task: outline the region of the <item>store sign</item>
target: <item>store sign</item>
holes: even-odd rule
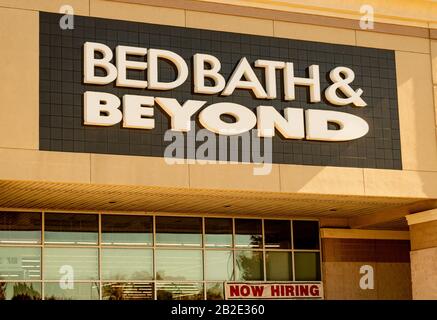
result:
[[[288,283],[282,282],[265,283],[267,282],[251,283],[233,283],[229,282],[225,284],[225,293],[226,299],[298,299],[296,298],[305,299],[319,299],[323,298],[323,288],[322,283],[296,283],[292,282]]]
[[[171,98],[137,95],[124,95],[121,99],[113,94],[87,90],[84,94],[84,125],[111,126],[122,123],[122,127],[150,130],[155,128],[155,121],[153,117],[155,105],[159,105],[171,120],[170,130],[185,132],[192,130],[191,123],[193,114],[202,108],[198,118],[202,126],[219,135],[237,135],[251,130],[256,126],[260,137],[271,137],[275,135],[275,129],[286,139],[301,139],[325,141],[347,141],[360,138],[368,133],[369,127],[366,121],[359,117],[345,112],[327,110],[307,109],[304,116],[304,109],[288,107],[283,110],[284,116],[272,106],[262,105],[256,107],[256,114],[242,105],[230,102],[218,102],[205,107],[207,101],[197,100],[188,100],[181,102]],[[189,69],[184,59],[175,52],[159,49],[124,46],[116,46],[114,55],[110,47],[100,43],[86,42],[84,46],[84,83],[104,86],[112,84],[121,87],[167,91],[175,89],[187,81]],[[221,63],[217,57],[208,54],[196,53],[193,57],[193,73],[194,93],[209,95],[231,96],[237,89],[249,90],[258,100],[271,100],[277,98],[276,73],[281,70],[283,79],[283,96],[286,101],[295,101],[295,86],[307,86],[311,103],[321,103],[320,74],[318,65],[309,66],[310,78],[295,77],[294,63],[259,59],[254,62],[255,67],[261,68],[265,74],[265,89],[245,56],[240,59],[227,82],[220,72]],[[363,89],[354,90],[350,85],[355,77],[353,70],[342,65],[330,70],[329,76],[332,82],[324,92],[325,98],[335,106],[351,105],[355,107],[366,107],[366,103],[361,97]],[[173,65],[176,71],[176,79],[169,82],[159,81],[159,60],[166,60]],[[144,77],[140,80],[127,79],[128,70],[140,71]],[[224,115],[231,115],[235,120],[231,124],[220,119]],[[96,75],[96,68],[105,69],[105,74],[101,76]],[[335,123],[340,128],[330,129],[329,123]],[[129,60],[129,56],[135,56],[141,60]],[[345,97],[338,96],[337,90],[341,91]],[[212,85],[204,84],[207,79],[211,81]],[[111,63],[115,55],[116,64]]]
[[[200,141],[190,138],[205,129],[218,137],[238,137],[247,133],[254,134],[260,139],[272,141],[271,158],[273,163],[395,169],[402,169],[400,143],[395,58],[394,51],[278,38],[76,16],[74,29],[61,30],[58,23],[61,15],[40,12],[40,150],[82,152],[164,157],[166,148],[173,142],[166,139],[167,132],[182,133],[187,139],[183,158],[192,158],[191,149],[196,148]],[[227,149],[239,148],[228,144]],[[241,162],[248,159],[241,154]]]

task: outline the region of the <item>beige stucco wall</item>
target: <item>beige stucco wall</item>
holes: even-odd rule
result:
[[[270,1],[248,0],[200,0],[203,2],[214,2],[226,4],[236,4],[248,7],[252,7],[303,13],[360,20],[361,16],[360,10],[363,5],[368,5],[374,7],[374,17],[376,22],[394,23],[413,26],[428,27],[428,21],[436,20],[437,10],[432,1],[420,0],[368,0],[364,2],[360,0],[337,1],[315,0],[310,1],[304,0]]]
[[[410,257],[411,263],[412,291],[413,299],[430,299],[437,300],[437,227],[436,210],[430,210],[408,216],[408,222],[410,231],[411,247]]]
[[[71,2],[77,14],[155,23],[274,36],[389,49],[396,50],[396,58],[399,89],[399,106],[401,127],[403,171],[285,165],[274,165],[270,176],[253,176],[252,165],[222,165],[204,166],[196,164],[188,164],[169,167],[159,158],[80,154],[38,151],[38,13],[36,9],[57,12],[62,1],[20,1],[0,0],[0,37],[6,44],[0,54],[1,60],[7,62],[2,65],[2,76],[0,80],[0,92],[3,98],[0,110],[0,179],[17,180],[38,180],[64,182],[104,183],[130,185],[173,185],[196,188],[217,188],[326,194],[437,198],[437,169],[436,118],[432,79],[437,77],[431,70],[431,63],[435,67],[436,59],[435,44],[426,39],[292,23],[255,18],[248,18],[178,9],[137,5],[100,0],[78,0]],[[109,177],[106,172],[116,172]]]
[[[322,232],[322,249],[323,261],[322,265],[325,299],[411,299],[411,278],[409,258],[409,248],[408,241],[400,240],[383,239],[383,236],[390,235],[385,231],[355,230],[357,238],[348,238],[347,234],[338,229],[331,229],[329,233]],[[373,279],[373,287],[362,287],[363,284],[371,284]],[[365,273],[361,273],[361,267],[366,266]],[[373,268],[373,273],[369,270],[369,266]],[[349,236],[352,230],[348,230]]]
[[[39,22],[38,13],[35,11],[0,8],[0,37],[3,43],[0,52],[0,58],[2,62],[0,84],[0,96],[2,97],[0,111],[0,147],[7,148],[38,149],[39,131],[39,53]]]
[[[432,82],[434,94],[433,99],[434,97],[434,117],[436,129],[436,138],[437,136],[437,40],[431,40],[430,43],[431,60],[432,68]],[[437,28],[437,23],[436,26]]]
[[[378,263],[371,261],[365,262],[323,262],[324,282],[324,289],[325,299],[332,300],[357,300],[369,299],[406,300],[411,299],[410,263]],[[360,268],[364,265],[368,265],[373,267],[374,273],[374,289],[366,289],[364,290],[360,288],[360,280],[363,274],[360,274]]]
[[[411,266],[412,288],[413,299],[430,299],[437,300],[437,268],[436,270],[437,262],[437,247],[436,247],[412,251],[410,255],[411,257]]]

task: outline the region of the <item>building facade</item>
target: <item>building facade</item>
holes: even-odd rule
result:
[[[437,85],[437,5],[431,1],[335,1],[85,0],[57,1],[0,0],[1,67],[0,144],[0,299],[330,299],[437,299],[437,104],[433,95]]]

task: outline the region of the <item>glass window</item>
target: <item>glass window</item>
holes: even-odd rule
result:
[[[102,279],[107,280],[148,280],[153,279],[153,254],[152,249],[128,249],[124,248],[122,249],[102,249]]]
[[[121,282],[116,282],[114,283],[104,283],[102,286],[102,299],[105,300],[153,300],[153,283]]]
[[[203,280],[202,251],[200,250],[156,250],[156,280]]]
[[[41,279],[41,248],[12,247],[0,247],[0,280],[36,280]]]
[[[224,300],[224,294],[223,283],[221,282],[218,282],[214,283],[207,283],[206,285],[206,289],[207,299],[210,300]]]
[[[98,215],[84,214],[45,213],[45,231],[44,235],[46,244],[73,244],[82,245],[80,244],[88,245],[97,244],[98,238]]]
[[[156,239],[157,245],[168,246],[193,246],[200,247],[202,244],[202,218],[180,217],[156,217]]]
[[[236,251],[236,280],[242,281],[247,280],[247,281],[260,280],[264,280],[263,269],[263,257],[262,252],[258,251]]]
[[[320,281],[321,276],[320,275],[320,257],[318,252],[295,252],[294,256],[295,260],[295,281]]]
[[[264,230],[265,240],[265,244],[266,248],[281,249],[287,249],[291,248],[291,225],[289,220],[264,220],[264,224],[265,232]]]
[[[0,282],[0,300],[41,300],[41,283],[23,282]]]
[[[233,231],[232,224],[232,219],[220,218],[205,218],[205,247],[232,247],[232,235]]]
[[[160,300],[204,300],[203,283],[158,283],[156,284],[157,288],[157,299]]]
[[[293,235],[294,249],[319,249],[319,226],[317,221],[307,221],[293,220]]]
[[[94,280],[98,279],[98,249],[90,248],[44,248],[44,271],[45,269],[44,279],[49,280],[61,280],[65,281],[86,280]]]
[[[153,218],[149,216],[139,216],[117,215],[101,215],[102,233],[102,245],[153,245],[153,236],[152,231]]]
[[[41,215],[40,213],[26,212],[0,212],[0,243],[12,243],[33,244],[41,243],[41,232],[42,226]]]
[[[205,280],[233,280],[233,256],[232,251],[212,250],[206,250],[205,253]]]
[[[271,251],[266,253],[266,272],[267,280],[276,281],[292,281],[293,279],[292,268],[293,270],[292,261],[292,254],[289,252]]]
[[[257,219],[235,219],[235,233],[236,233],[235,237],[236,247],[258,248],[262,247],[262,224],[261,220]]]
[[[99,287],[99,283],[68,283],[68,284],[56,282],[50,283],[44,283],[45,291],[44,295],[46,300],[100,300]]]

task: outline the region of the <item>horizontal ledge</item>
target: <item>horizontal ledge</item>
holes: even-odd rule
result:
[[[406,216],[407,221],[408,225],[412,225],[434,221],[437,221],[437,209],[431,209],[433,210],[429,210],[412,214]]]
[[[281,21],[314,25],[328,27],[333,27],[354,30],[362,30],[359,25],[359,20],[336,17],[313,14],[252,7],[232,4],[202,2],[191,0],[110,0],[116,2],[146,5],[176,9],[204,12],[253,18]],[[437,37],[436,31],[431,33],[430,28],[403,25],[381,22],[374,22],[374,29],[370,30],[374,32],[415,37],[424,38],[433,38]]]
[[[386,240],[409,240],[410,238],[409,231],[402,231],[380,230],[351,229],[329,228],[321,228],[321,238],[342,239],[363,239]]]

